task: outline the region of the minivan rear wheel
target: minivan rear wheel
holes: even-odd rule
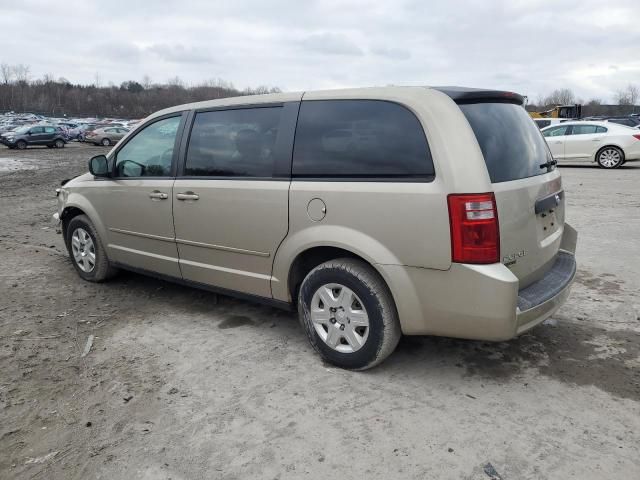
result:
[[[324,360],[338,367],[355,370],[364,370],[379,364],[394,351],[401,336],[401,330],[395,305],[388,287],[376,271],[366,263],[358,259],[344,258],[329,261],[317,266],[306,276],[299,290],[298,301],[299,317],[311,344]]]
[[[80,277],[88,281],[95,282],[102,282],[112,277],[118,271],[110,264],[102,243],[95,228],[87,216],[83,215],[78,215],[70,220],[65,231],[67,248],[74,266]]]
[[[624,163],[624,154],[622,150],[617,147],[608,146],[601,149],[597,154],[596,159],[599,166],[603,168],[610,169],[616,168]]]

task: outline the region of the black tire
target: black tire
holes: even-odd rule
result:
[[[105,250],[95,228],[86,215],[78,215],[70,220],[65,230],[65,241],[69,255],[74,266],[80,277],[87,281],[99,283],[107,280],[111,278],[117,273],[117,269],[111,266]],[[89,272],[84,271],[75,260],[72,249],[72,237],[77,228],[81,228],[88,233],[93,242],[96,256],[94,268]]]
[[[106,146],[110,146],[111,144],[111,142],[109,138],[103,138],[101,141],[101,145]]]
[[[608,169],[612,169],[620,167],[625,162],[625,158],[624,153],[620,148],[613,146],[605,146],[598,151],[596,155],[596,161],[601,168]],[[619,158],[618,162],[613,164],[609,161],[604,158],[604,154],[610,151],[614,151],[618,153]]]
[[[302,282],[298,296],[298,304],[299,318],[311,344],[324,360],[338,367],[353,370],[366,370],[380,363],[394,351],[401,337],[401,330],[397,312],[392,296],[385,282],[371,266],[360,260],[348,258],[327,261],[313,269]],[[348,353],[339,352],[325,343],[314,327],[310,312],[312,299],[316,291],[324,285],[334,283],[348,287],[359,299],[366,312],[369,321],[368,334],[364,343],[358,350]]]
[[[23,150],[27,148],[27,142],[23,140],[19,140],[16,144],[16,148],[20,150]]]
[[[46,147],[50,149],[53,148],[53,145],[46,145]]]
[[[55,148],[64,148],[65,144],[66,143],[62,140],[60,139],[56,139],[54,143]]]

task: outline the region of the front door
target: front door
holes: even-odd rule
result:
[[[565,158],[565,139],[567,138],[566,134],[569,127],[565,125],[546,129],[543,133],[553,157],[556,160],[561,160]]]
[[[45,138],[44,127],[40,126],[32,127],[29,132],[28,139],[28,143],[32,145],[41,145],[45,143]]]
[[[183,277],[187,280],[271,298],[271,280],[273,256],[288,230],[288,197],[291,151],[297,103],[292,103],[290,109],[281,105],[196,113],[187,150],[183,174],[175,180],[173,200],[175,231]],[[293,122],[287,123],[283,118],[293,118]],[[288,165],[279,172],[281,165]]]
[[[172,190],[175,179],[174,170],[178,138],[182,117],[178,115],[158,120],[143,128],[116,152],[111,160],[114,165],[114,177],[104,180],[109,185],[98,189],[100,197],[95,203],[98,214],[104,220],[108,233],[107,249],[110,259],[134,267],[176,277],[181,277],[174,231],[172,209]]]

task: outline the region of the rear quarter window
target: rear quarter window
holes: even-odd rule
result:
[[[551,155],[545,140],[536,125],[522,106],[509,103],[470,103],[459,105],[473,130],[483,155],[491,181],[497,183],[521,179],[539,175],[546,173],[553,167],[545,168],[540,166],[551,160]]]
[[[292,170],[293,177],[351,179],[414,179],[427,182],[433,178],[434,168],[424,131],[416,116],[408,109],[396,103],[374,100],[309,100],[301,103],[296,132]]]

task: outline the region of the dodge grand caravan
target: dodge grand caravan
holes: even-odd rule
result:
[[[541,133],[522,106],[523,98],[515,93],[451,87],[390,87],[247,96],[177,106],[152,115],[108,152],[90,159],[89,172],[66,183],[58,191],[58,212],[54,215],[77,273],[85,280],[101,283],[122,268],[284,307],[297,307],[300,320],[313,347],[327,361],[346,369],[366,369],[379,363],[395,349],[401,335],[435,335],[484,340],[508,340],[528,330],[553,314],[566,299],[577,268],[574,256],[577,234],[565,221],[565,200],[561,178]]]

